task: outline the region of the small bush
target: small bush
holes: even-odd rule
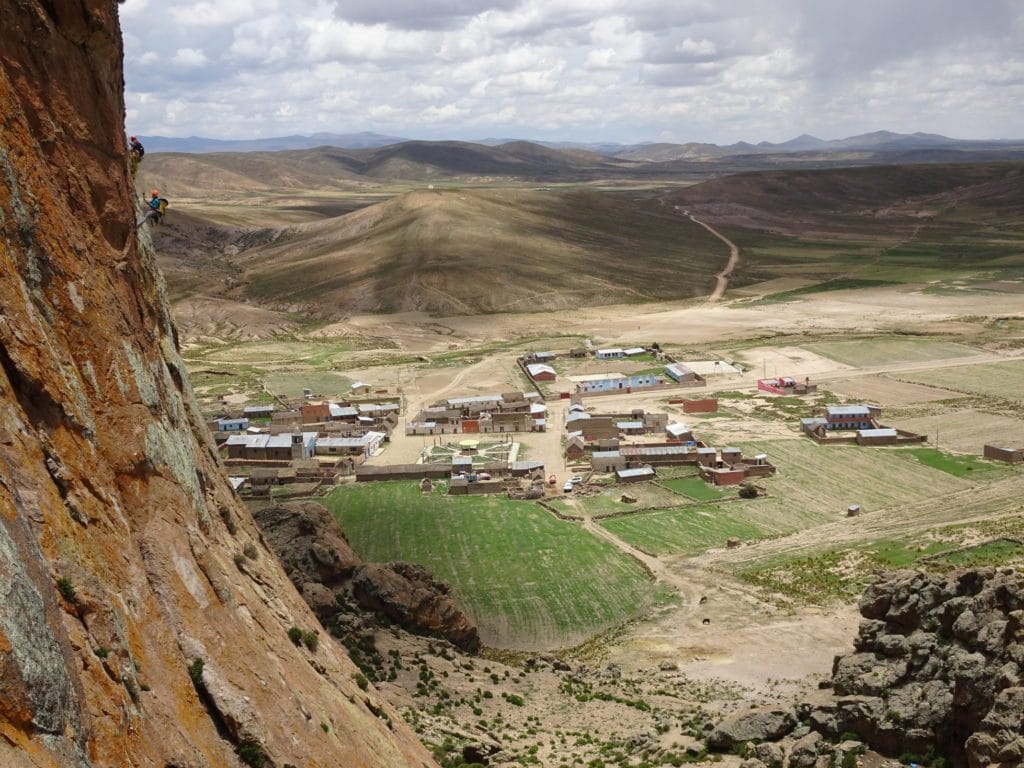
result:
[[[238,745],[236,749],[236,754],[241,762],[253,768],[263,768],[267,761],[267,757],[262,747],[259,743],[252,741],[247,741]]]
[[[234,563],[240,570],[245,563],[246,557],[241,553],[237,553],[233,557]]]
[[[105,647],[99,647],[94,649],[94,653],[98,658],[102,659],[106,659],[109,654],[109,649]]]
[[[842,757],[841,768],[857,768],[858,766],[857,755],[852,752],[848,752]]]
[[[66,602],[73,605],[77,603],[78,600],[75,588],[69,577],[60,577],[57,581],[57,589]]]
[[[368,678],[361,673],[356,673],[351,676],[361,690],[365,691],[368,689],[369,683]]]
[[[516,694],[508,694],[503,698],[509,703],[515,706],[521,707],[524,706],[524,699],[520,696]]]
[[[740,498],[749,499],[757,498],[758,492],[757,488],[752,484],[748,483],[745,483],[740,486],[738,493]]]
[[[188,673],[194,685],[197,689],[202,689],[203,685],[203,672],[205,664],[204,660],[200,657],[198,657],[192,661],[188,667]]]
[[[320,726],[325,733],[329,733],[330,731],[330,726],[325,722],[321,722]]]
[[[296,626],[294,626],[288,629],[287,634],[290,640],[294,645],[299,646],[303,640],[303,630]]]
[[[301,640],[308,650],[314,653],[317,651],[319,642],[319,637],[315,632],[307,630],[302,631]]]
[[[250,542],[245,545],[243,549],[244,555],[251,560],[256,560],[258,557],[258,551],[255,545]]]

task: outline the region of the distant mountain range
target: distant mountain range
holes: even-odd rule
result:
[[[695,142],[685,143],[642,143],[631,145],[615,143],[548,142],[536,141],[530,143],[557,150],[583,150],[589,153],[625,160],[652,162],[712,160],[741,155],[773,155],[799,153],[831,154],[849,152],[904,152],[921,150],[994,151],[1024,148],[1024,140],[964,140],[926,133],[903,134],[887,131],[878,131],[839,139],[825,140],[805,134],[781,143],[762,142],[755,144],[740,142],[728,145]],[[368,132],[345,134],[319,133],[258,139],[225,140],[201,137],[174,138],[159,136],[140,136],[148,152],[208,153],[221,152],[252,152],[308,149],[326,146],[348,149],[373,149],[406,143],[408,139]],[[528,143],[516,138],[486,138],[471,142],[459,142],[491,147]]]

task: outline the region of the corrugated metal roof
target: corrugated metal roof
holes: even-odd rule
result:
[[[639,429],[643,429],[644,425],[642,421],[624,421],[620,422],[616,422],[616,428],[622,430]]]
[[[623,350],[625,355],[630,356],[642,354],[647,351],[642,347],[634,347]]]
[[[557,373],[552,366],[541,363],[527,364],[527,370],[531,376],[535,376],[548,373],[552,375],[557,375]]]
[[[620,458],[623,454],[619,451],[596,451],[591,455],[595,458],[601,458],[605,459],[612,458]]]
[[[827,412],[829,416],[847,416],[870,415],[870,411],[868,407],[864,405],[849,405],[847,406],[827,406]]]
[[[667,425],[666,431],[674,435],[679,435],[689,433],[692,429],[686,424],[677,422]]]
[[[892,428],[878,428],[876,429],[864,429],[858,430],[858,436],[867,437],[897,437],[898,435],[897,430]]]
[[[652,468],[645,467],[641,468],[616,470],[616,475],[619,477],[631,477],[654,476],[655,472]]]
[[[687,446],[679,445],[672,446],[624,446],[620,448],[620,453],[625,456],[658,456],[683,455],[693,453]]]

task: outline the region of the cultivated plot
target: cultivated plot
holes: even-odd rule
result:
[[[587,495],[569,496],[549,502],[555,508],[565,513],[585,517],[650,508],[659,508],[677,506],[688,503],[688,499],[682,497],[653,483],[638,483],[622,485],[616,484]],[[624,494],[636,500],[628,503],[621,501]]]
[[[965,357],[980,354],[978,350],[960,343],[930,339],[886,337],[859,340],[818,342],[804,345],[809,350],[842,363],[856,367],[862,367],[901,363],[909,363]]]
[[[665,589],[652,582],[639,565],[610,544],[587,533],[577,524],[559,521],[536,504],[493,497],[450,497],[438,494],[421,494],[416,483],[395,482],[358,485],[337,489],[324,501],[337,517],[358,554],[371,561],[405,560],[423,565],[449,584],[462,606],[477,620],[483,641],[490,646],[528,649],[569,646],[641,613],[668,595]]]
[[[942,448],[981,456],[985,444],[994,444],[1007,447],[1024,446],[1024,421],[1008,416],[970,409],[960,411],[906,419],[895,419],[893,426],[927,435],[933,440],[937,440]]]
[[[884,406],[901,406],[962,398],[964,393],[902,381],[884,375],[866,376],[827,383],[827,389],[848,399],[874,403]]]
[[[765,532],[755,523],[759,502],[752,501],[715,505],[692,505],[675,509],[641,513],[602,521],[601,525],[622,540],[653,555],[676,554],[697,554],[711,548],[725,547],[728,539],[733,536],[744,540],[760,538]]]
[[[909,373],[901,373],[898,377],[902,380],[978,395],[1017,401],[1024,401],[1024,360],[1011,360],[1011,361],[925,370]]]
[[[909,455],[885,448],[853,446],[822,446],[808,439],[741,444],[745,456],[763,452],[780,468],[778,475],[758,481],[769,489],[769,497],[758,503],[766,518],[761,524],[793,529],[813,526],[844,515],[849,505],[856,503],[871,511],[942,495],[969,487],[969,481],[921,464]]]

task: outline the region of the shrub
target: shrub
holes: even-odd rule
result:
[[[192,661],[188,667],[188,673],[194,685],[197,689],[202,689],[203,685],[203,672],[205,664],[204,660],[200,657],[198,657]]]
[[[66,602],[73,605],[77,603],[78,600],[75,588],[69,577],[60,577],[57,581],[57,589]]]
[[[753,484],[745,483],[740,486],[738,493],[740,498],[751,499],[758,497],[758,490]]]
[[[325,733],[329,733],[330,731],[330,726],[325,722],[321,722],[320,726]]]
[[[857,768],[858,765],[857,756],[854,752],[846,752],[842,759],[841,768]]]
[[[289,638],[294,645],[299,646],[303,640],[303,630],[296,626],[289,628],[287,632]]]
[[[253,768],[263,768],[267,762],[267,757],[262,747],[258,742],[251,741],[247,741],[240,744],[236,747],[236,754],[241,762]]]
[[[315,632],[307,630],[303,630],[301,636],[301,640],[308,650],[314,653],[317,651],[319,642],[319,637]]]
[[[245,545],[243,549],[244,555],[251,560],[256,560],[258,557],[258,551],[255,545],[250,542]]]
[[[103,646],[94,649],[94,653],[98,658],[105,659],[109,656],[109,649]]]
[[[351,676],[361,690],[366,691],[369,685],[369,682],[366,676],[361,673],[356,673]]]
[[[233,561],[237,568],[241,569],[245,562],[245,556],[241,553],[236,553],[233,557]]]

